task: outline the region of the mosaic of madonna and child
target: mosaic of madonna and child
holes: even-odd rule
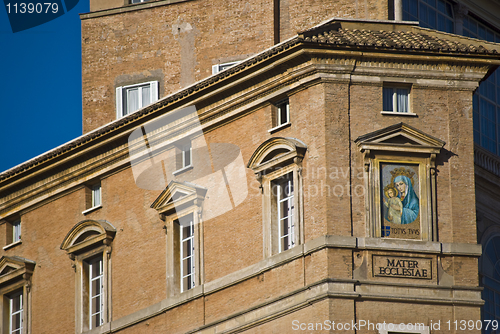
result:
[[[381,189],[383,194],[381,194],[382,220],[382,237],[391,238],[414,239],[420,239],[420,220],[419,211],[420,207],[419,196],[419,184],[418,165],[388,164],[381,164]]]

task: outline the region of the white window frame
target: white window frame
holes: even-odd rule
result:
[[[116,115],[117,119],[121,118],[145,107],[142,102],[142,87],[150,85],[150,102],[148,105],[153,103],[158,100],[158,81],[150,81],[148,82],[144,82],[126,86],[118,87],[116,89]],[[127,91],[138,87],[140,91],[138,95],[139,103],[139,109],[129,112],[125,114],[125,98]]]
[[[22,220],[21,219],[17,219],[12,222],[7,222],[6,225],[6,243],[7,243],[3,248],[3,250],[6,250],[22,243],[22,233],[21,235],[22,229],[21,230],[22,223],[21,225]]]
[[[288,99],[281,101],[276,104],[277,110],[277,126],[282,126],[287,124],[290,123],[289,100]],[[285,111],[286,118],[284,121],[282,118],[282,110],[284,107]]]
[[[176,145],[177,155],[178,162],[176,162],[177,166],[177,168],[173,173],[173,175],[177,175],[182,173],[193,168],[192,144],[191,142],[185,143],[184,141],[184,144],[178,145]]]
[[[282,100],[281,100],[272,105],[273,111],[273,127],[268,132],[272,133],[291,124],[290,119],[290,106],[289,99],[287,98]],[[283,119],[282,114],[283,109],[285,109],[285,119]]]
[[[104,312],[104,275],[103,264],[104,262],[102,256],[99,256],[88,261],[88,268],[89,290],[89,329],[101,326],[104,322],[103,316]],[[93,308],[93,299],[99,298],[100,302],[95,311]],[[98,281],[98,287],[97,291],[94,291],[93,286],[93,281]],[[93,319],[95,315],[99,315],[98,322],[95,326],[93,323]],[[94,269],[97,265],[98,271],[96,276],[93,276],[94,272]]]
[[[11,294],[7,297],[9,300],[9,334],[22,334],[23,332],[24,318],[24,302],[23,291],[18,291]],[[18,328],[13,328],[13,316],[20,314],[20,327]],[[19,298],[20,309],[16,311],[13,311],[14,299]]]
[[[278,224],[279,247],[278,252],[280,253],[294,247],[296,243],[295,236],[295,206],[293,172],[286,174],[279,178],[272,181],[273,199],[276,202],[277,214],[276,220]],[[285,203],[288,208],[287,212],[283,212],[282,207],[282,203]],[[290,189],[291,188],[292,190],[288,196],[282,195],[287,193],[286,189]],[[283,221],[287,221],[285,231]],[[283,239],[288,238],[286,242]]]
[[[195,243],[194,220],[192,214],[188,226],[182,226],[178,220],[174,221],[179,224],[180,250],[179,254],[180,258],[180,293],[191,289],[196,286],[195,280],[196,270],[196,260]],[[187,267],[187,272],[184,272],[184,263],[191,259],[191,265]],[[188,236],[184,238],[184,229],[189,227],[189,232]],[[189,286],[184,286],[184,278],[188,278]],[[191,247],[185,250],[184,244],[191,243]]]
[[[200,252],[202,248],[202,239],[201,235],[202,231],[199,210],[196,206],[191,206],[180,212],[177,212],[167,218],[167,267],[169,273],[174,273],[167,278],[168,294],[171,297],[190,290],[200,285],[202,281],[201,272],[202,264]],[[183,238],[181,222],[183,223],[189,221],[190,227],[192,232],[187,238]],[[184,243],[189,240],[192,242],[191,253],[185,254],[183,249]],[[189,272],[184,272],[183,264],[189,257],[192,260]],[[189,286],[185,287],[184,280],[187,276],[189,280]]]
[[[382,114],[387,114],[408,115],[412,116],[417,115],[411,111],[411,87],[407,85],[384,85],[382,92],[382,102],[383,107]],[[406,90],[406,99],[405,97],[406,105],[406,111],[401,111],[398,104],[398,90]],[[384,106],[385,96],[385,90],[392,90],[392,110],[385,110]]]
[[[192,166],[192,147],[190,142],[182,147],[182,168],[184,168]]]
[[[92,197],[91,208],[93,208],[100,207],[102,204],[102,190],[100,182],[99,184],[96,184],[91,187]]]
[[[13,232],[12,239],[12,243],[20,242],[21,240],[21,220],[18,220],[12,224],[12,234]]]
[[[218,64],[212,66],[212,75],[216,74],[239,63],[242,61],[236,61],[234,62],[230,62]]]

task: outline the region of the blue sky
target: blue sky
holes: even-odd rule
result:
[[[82,130],[81,101],[81,22],[78,14],[89,12],[89,0],[80,0],[77,6],[67,13],[49,22],[24,31],[13,33],[10,26],[5,6],[0,4],[0,87],[0,173],[45,152],[81,135]]]

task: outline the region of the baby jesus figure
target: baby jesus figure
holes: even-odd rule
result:
[[[387,220],[395,224],[401,224],[401,218],[403,209],[403,205],[401,199],[397,195],[397,191],[395,187],[391,185],[385,186],[384,192],[388,200],[384,199],[384,204],[388,209]]]

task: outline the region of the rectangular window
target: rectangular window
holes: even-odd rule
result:
[[[237,61],[235,62],[230,62],[221,64],[217,64],[212,66],[212,74],[214,74],[218,73],[222,71],[239,63],[241,61]]]
[[[101,184],[97,184],[93,186],[92,186],[91,190],[92,194],[92,201],[91,206],[92,208],[97,207],[101,205]]]
[[[185,145],[182,150],[182,169],[191,165],[191,161],[192,149],[190,142],[189,144]]]
[[[277,121],[276,126],[280,126],[289,123],[289,100],[287,99],[282,101],[281,101],[276,104],[277,112],[276,111],[277,117]]]
[[[6,244],[3,248],[4,250],[17,245],[21,243],[21,219],[18,219],[11,222],[8,222],[5,224],[6,228],[6,233],[5,238]]]
[[[389,112],[393,112],[408,113],[409,111],[409,88],[391,87],[383,87],[383,111]]]
[[[279,242],[279,252],[285,251],[295,246],[294,217],[294,196],[293,177],[293,173],[289,173],[278,179],[273,181],[273,191],[275,192],[276,200]]]
[[[195,285],[195,256],[194,233],[194,224],[192,214],[186,217],[176,221],[176,223],[180,225],[180,277],[181,285],[180,290],[183,292],[193,288]]]
[[[149,1],[151,0],[130,0],[130,3],[133,4],[145,2]]]
[[[176,151],[176,170],[172,174],[177,175],[181,173],[191,169],[192,167],[192,147],[191,142],[186,143],[185,141],[183,144],[177,144],[175,149]]]
[[[23,295],[21,291],[9,296],[9,334],[21,334],[23,329]]]
[[[116,90],[117,118],[120,118],[136,111],[158,100],[158,81],[153,81],[129,86],[117,87]]]
[[[12,236],[12,243],[17,242],[21,240],[21,221],[19,220],[12,224],[13,235]]]
[[[102,257],[98,257],[89,261],[88,264],[89,286],[89,327],[90,329],[101,326],[104,322],[103,317],[104,305],[103,280],[104,282],[103,265],[103,261]]]

